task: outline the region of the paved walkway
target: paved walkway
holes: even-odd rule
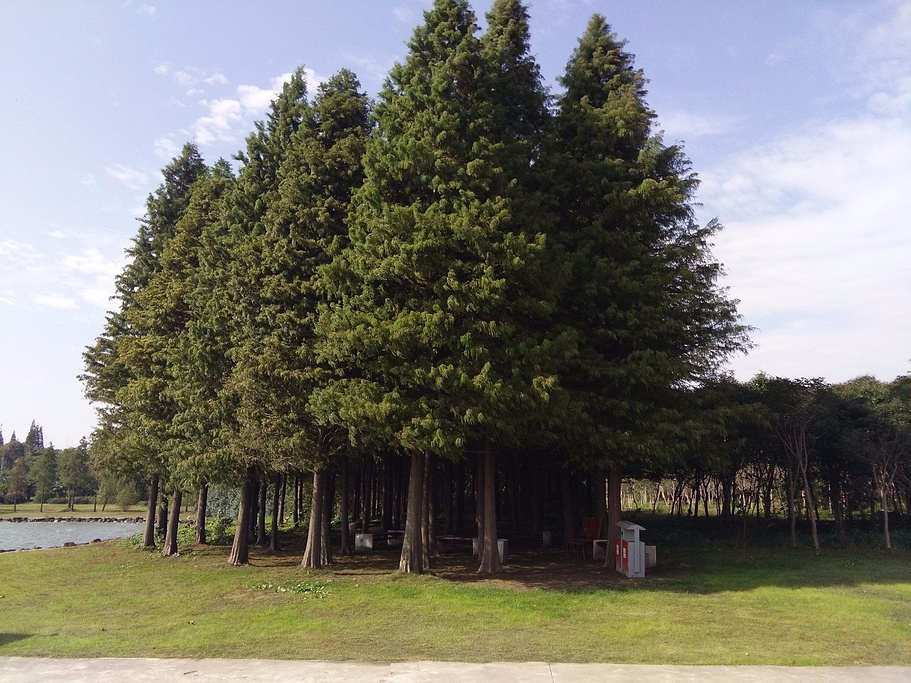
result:
[[[906,683],[911,680],[911,667],[809,667],[709,666],[513,663],[470,664],[445,662],[373,663],[268,660],[184,659],[53,659],[0,657],[0,681],[27,683],[61,680],[71,683],[155,682],[198,681],[216,683],[239,681],[271,683],[318,683],[343,681],[347,683],[414,683],[426,681],[445,683],[625,683],[632,681],[648,681],[652,683],[709,683],[757,681],[779,683]]]

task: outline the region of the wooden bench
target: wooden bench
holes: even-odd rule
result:
[[[449,536],[445,535],[436,537],[439,552],[443,553],[458,552],[456,551],[470,552],[472,548],[473,538],[469,537]]]

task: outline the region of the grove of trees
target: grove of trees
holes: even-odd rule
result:
[[[393,67],[375,104],[368,100],[353,73],[343,69],[310,94],[301,69],[288,81],[237,157],[237,175],[224,160],[207,167],[191,143],[164,170],[116,283],[118,306],[85,356],[85,392],[99,411],[91,448],[94,470],[112,480],[141,478],[149,490],[146,546],[155,545],[155,524],[168,519],[164,552],[176,552],[176,523],[184,493],[194,493],[203,520],[209,484],[240,489],[231,564],[247,563],[250,542],[278,545],[278,524],[288,509],[294,521],[310,511],[304,566],[319,567],[332,561],[331,523],[340,519],[342,553],[350,551],[349,522],[405,531],[399,569],[421,573],[433,562],[437,534],[478,536],[480,573],[500,570],[497,538],[506,533],[537,537],[558,519],[569,536],[583,513],[602,516],[610,533],[620,514],[623,477],[680,482],[672,505],[681,512],[683,491],[697,491],[707,511],[709,483],[716,483],[723,517],[770,506],[784,480],[792,520],[802,502],[812,518],[820,504],[820,486],[840,520],[871,503],[858,497],[873,480],[881,509],[898,500],[907,511],[908,382],[865,379],[837,387],[761,376],[743,385],[719,374],[726,357],[749,348],[748,332],[719,282],[721,268],[708,249],[719,224],[698,225],[693,210],[697,179],[680,147],[664,143],[646,101],[645,78],[603,17],[595,14],[568,61],[558,95],[548,92],[529,49],[528,15],[521,0],[495,0],[482,34],[467,1],[437,0],[411,38],[407,59]]]

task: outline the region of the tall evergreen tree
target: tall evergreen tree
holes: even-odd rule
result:
[[[108,314],[104,331],[83,354],[86,371],[82,376],[87,398],[95,404],[99,420],[93,439],[99,467],[112,473],[136,474],[156,478],[166,474],[165,460],[175,409],[167,390],[170,377],[167,365],[168,345],[179,321],[169,316],[165,303],[155,293],[145,291],[162,268],[161,256],[169,240],[175,235],[177,223],[188,206],[193,184],[207,170],[195,146],[186,144],[180,155],[163,169],[164,183],[147,199],[147,211],[128,254],[131,260],[116,280],[119,310]],[[155,501],[149,500],[149,517],[153,515]],[[146,544],[155,542],[147,535]]]
[[[655,114],[645,103],[645,79],[601,15],[593,16],[560,81],[566,90],[558,100],[557,133],[551,166],[557,170],[557,203],[560,219],[556,239],[573,271],[554,328],[565,337],[575,339],[576,351],[566,355],[560,379],[571,400],[572,431],[563,434],[564,441],[593,462],[612,468],[611,489],[619,493],[619,472],[627,463],[666,457],[670,443],[685,443],[680,390],[707,377],[724,357],[746,345],[745,329],[739,324],[734,304],[716,284],[722,268],[709,253],[709,239],[720,227],[716,222],[702,228],[694,221],[692,203],[697,181],[680,148],[665,145],[653,129]],[[611,521],[619,520],[619,496],[615,495]]]
[[[245,481],[238,517],[238,527],[229,561],[233,564],[247,564],[247,524],[257,472],[264,473],[272,464],[271,446],[262,426],[268,423],[263,407],[259,372],[264,340],[268,335],[267,323],[261,316],[265,265],[262,252],[265,229],[263,221],[270,206],[277,201],[279,186],[279,168],[286,157],[296,131],[312,118],[303,70],[298,69],[273,102],[266,122],[257,122],[255,131],[247,140],[246,153],[237,156],[244,164],[226,200],[224,219],[227,225],[226,246],[228,253],[227,272],[219,276],[225,286],[215,293],[215,302],[210,308],[211,331],[228,347],[228,361],[220,394],[223,417],[219,437],[220,445],[229,455],[233,478]]]
[[[354,375],[334,387],[337,406],[354,439],[392,445],[412,457],[409,503],[400,569],[404,571],[423,571],[420,525],[424,462],[430,453],[458,459],[470,444],[480,444],[493,467],[493,444],[517,438],[519,426],[541,398],[547,378],[539,373],[539,343],[527,321],[541,317],[545,262],[542,235],[522,203],[529,160],[527,143],[515,144],[516,132],[503,122],[512,104],[493,94],[511,50],[491,47],[485,59],[473,15],[465,1],[437,0],[410,41],[408,59],[392,69],[376,109],[377,132],[369,141],[365,158],[365,184],[357,194],[351,221],[351,246],[324,271],[334,300],[320,319],[324,356],[337,366],[355,359]],[[495,506],[490,506],[490,538],[482,557],[482,571],[497,571]]]
[[[245,386],[255,396],[262,438],[268,441],[275,467],[311,465],[320,484],[315,486],[313,510],[331,514],[331,500],[317,501],[316,496],[327,494],[326,452],[338,427],[328,419],[317,420],[308,404],[313,389],[328,380],[328,371],[316,359],[314,325],[318,305],[325,300],[325,290],[316,270],[338,252],[347,235],[346,219],[352,194],[362,181],[362,155],[369,127],[367,99],[353,73],[344,70],[321,85],[312,106],[312,115],[295,133],[278,174],[280,189],[263,220],[260,310],[256,320],[262,332],[260,355],[247,361],[246,368],[256,380]],[[328,546],[322,548],[316,539],[322,536],[323,519],[317,516],[311,526],[303,564],[317,567],[329,559]]]

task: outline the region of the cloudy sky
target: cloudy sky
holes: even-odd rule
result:
[[[650,80],[649,97],[668,142],[682,142],[701,180],[699,219],[718,218],[725,226],[713,250],[728,272],[725,284],[754,331],[755,351],[731,362],[731,370],[742,380],[761,370],[781,376],[820,376],[836,383],[866,373],[888,381],[911,368],[911,0],[755,0],[751,2],[646,0],[533,0],[533,50],[553,87],[592,12],[604,14]],[[23,439],[33,419],[43,426],[46,440],[65,448],[91,432],[95,418],[76,377],[82,369],[81,352],[101,331],[113,285],[149,193],[160,184],[160,170],[188,139],[196,141],[208,162],[236,153],[286,75],[305,64],[313,84],[342,68],[355,70],[368,93],[376,94],[391,64],[404,58],[408,38],[432,0],[318,0],[202,3],[106,0],[43,2],[3,0],[0,9],[0,424],[7,441],[14,430]],[[483,17],[492,0],[474,0],[474,10]]]

